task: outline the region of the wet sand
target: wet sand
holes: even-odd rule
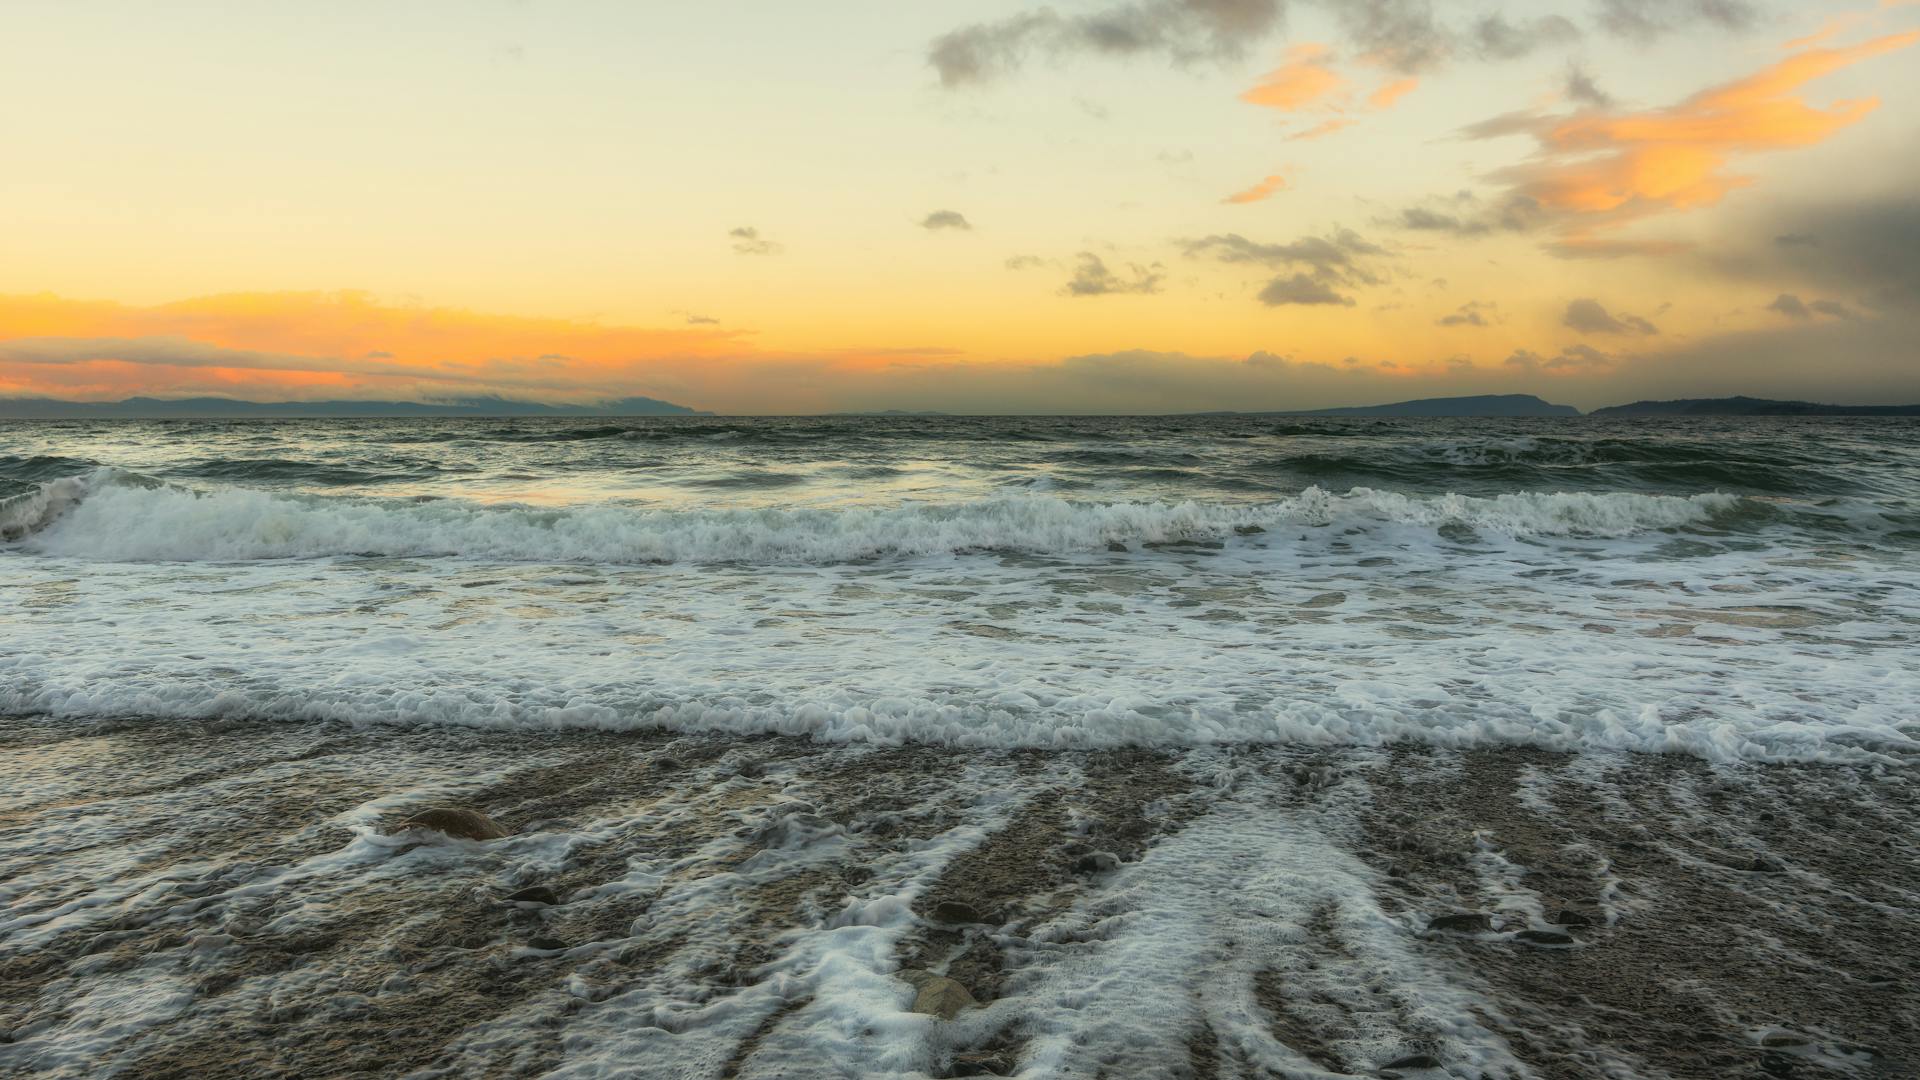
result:
[[[0,730],[0,1074],[70,1076],[912,1076],[1903,1077],[1919,1075],[1920,801],[1910,762],[1866,766],[1718,766],[1674,756],[1377,748],[1061,752],[831,746],[795,739],[127,720],[106,724],[11,717]],[[511,835],[473,842],[399,824],[429,807],[473,808]],[[922,971],[953,978],[975,1002],[947,1019],[912,1011]]]

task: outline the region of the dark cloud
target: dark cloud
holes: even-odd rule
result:
[[[1774,212],[1773,243],[1762,249],[1727,254],[1721,267],[1733,274],[1780,281],[1783,274],[1804,283],[1810,291],[1845,294],[1872,310],[1920,310],[1920,212],[1920,199],[1904,194],[1879,200],[1853,199]]]
[[[1212,257],[1223,263],[1251,263],[1276,268],[1307,267],[1314,277],[1347,285],[1373,285],[1382,283],[1382,277],[1367,265],[1365,260],[1386,255],[1385,249],[1348,229],[1339,229],[1325,237],[1308,236],[1286,243],[1259,243],[1235,233],[1212,235],[1183,243],[1185,254],[1191,257]]]
[[[1082,251],[1078,256],[1079,263],[1072,278],[1063,287],[1062,292],[1070,296],[1093,296],[1132,293],[1149,294],[1158,292],[1165,276],[1158,264],[1145,268],[1136,264],[1129,266],[1130,277],[1122,277],[1114,273],[1097,254]]]
[[[1429,0],[1343,0],[1333,5],[1332,10],[1348,41],[1363,54],[1399,72],[1415,74],[1438,66],[1452,51],[1452,35],[1436,21]]]
[[[1539,16],[1516,23],[1499,14],[1484,15],[1470,26],[1466,35],[1468,48],[1476,57],[1493,60],[1509,60],[1522,58],[1541,48],[1562,45],[1579,40],[1582,33],[1570,20],[1558,15]]]
[[[1591,298],[1581,298],[1570,301],[1563,315],[1562,324],[1583,333],[1655,335],[1659,332],[1656,326],[1644,318],[1624,312],[1616,314],[1610,312],[1596,300]]]
[[[1021,270],[1035,268],[1045,265],[1048,260],[1034,255],[1017,255],[1007,258],[1004,263],[1005,268],[1009,270]]]
[[[1485,327],[1492,325],[1488,316],[1494,313],[1497,305],[1492,302],[1469,301],[1451,313],[1441,317],[1435,321],[1437,325],[1445,327],[1460,327],[1464,326]]]
[[[1797,294],[1781,293],[1773,301],[1766,305],[1765,309],[1795,320],[1806,321],[1819,314],[1838,319],[1853,319],[1857,315],[1843,303],[1829,299],[1803,301]]]
[[[1743,30],[1752,25],[1757,17],[1756,5],[1745,0],[1600,0],[1596,5],[1596,23],[1604,30],[1616,36],[1642,43],[1648,43],[1670,32],[1702,25],[1728,30]]]
[[[762,237],[756,227],[737,227],[730,230],[728,234],[733,241],[733,249],[736,254],[749,255],[771,255],[780,253],[783,249],[782,245]]]
[[[1212,235],[1183,243],[1187,257],[1209,257],[1226,264],[1254,264],[1282,271],[1270,280],[1255,297],[1270,306],[1297,304],[1326,304],[1351,306],[1356,302],[1338,289],[1383,284],[1384,277],[1369,261],[1387,255],[1386,250],[1349,229],[1339,229],[1326,237],[1306,236],[1287,243],[1260,243],[1235,233]]]
[[[1434,200],[1425,205],[1404,208],[1397,216],[1379,219],[1379,223],[1411,231],[1441,232],[1462,236],[1482,236],[1498,232],[1525,232],[1540,224],[1545,215],[1536,201],[1524,195],[1509,194],[1494,202],[1486,202],[1465,191],[1451,197]]]
[[[920,223],[921,228],[933,231],[948,230],[970,231],[973,227],[961,213],[950,210],[937,210],[927,215]]]
[[[1578,64],[1569,64],[1563,80],[1563,92],[1569,100],[1579,105],[1592,108],[1603,108],[1612,106],[1614,99],[1601,88],[1591,74]]]
[[[1530,372],[1562,373],[1582,371],[1592,372],[1610,369],[1616,362],[1614,357],[1584,344],[1577,344],[1563,349],[1557,355],[1547,357],[1533,351],[1524,349],[1517,350],[1503,361],[1505,366],[1517,368]]]
[[[1766,305],[1765,310],[1772,311],[1793,319],[1811,319],[1812,313],[1804,302],[1796,295],[1782,292],[1773,301]]]
[[[1277,29],[1283,15],[1282,0],[1139,0],[1111,5],[1081,15],[1062,16],[1050,8],[965,27],[941,35],[929,45],[927,60],[947,88],[983,83],[1017,68],[1036,49],[1055,55],[1090,54],[1119,56],[1158,55],[1180,63],[1239,56],[1248,45]]]
[[[1290,276],[1278,276],[1267,283],[1256,296],[1259,301],[1269,306],[1304,305],[1329,305],[1352,306],[1356,303],[1351,297],[1340,295],[1325,281],[1304,273],[1296,273]]]

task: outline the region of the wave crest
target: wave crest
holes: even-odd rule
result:
[[[910,504],[885,508],[656,510],[618,505],[545,508],[278,494],[239,486],[197,492],[110,468],[62,479],[0,504],[0,536],[36,553],[122,561],[250,560],[348,555],[471,557],[503,561],[570,561],[607,564],[700,563],[833,564],[887,557],[992,552],[1043,554],[1100,551],[1112,543],[1149,544],[1229,540],[1266,529],[1342,524],[1360,528],[1460,526],[1518,538],[1541,536],[1613,537],[1706,525],[1745,502],[1733,495],[1662,496],[1621,493],[1511,493],[1491,497],[1407,495],[1359,487],[1340,495],[1315,487],[1286,498],[1260,504],[1076,502],[1034,493],[948,504]]]

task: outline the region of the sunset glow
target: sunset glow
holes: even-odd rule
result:
[[[15,162],[0,179],[0,394],[84,399],[211,394],[255,398],[505,396],[576,403],[642,393],[724,412],[899,408],[1010,411],[1319,406],[1405,394],[1542,388],[1587,405],[1645,393],[1920,394],[1912,350],[1885,351],[1917,319],[1914,268],[1879,252],[1915,228],[1913,90],[1920,7],[1903,3],[1802,6],[1773,18],[1622,30],[1579,6],[1502,21],[1447,14],[1388,33],[1315,5],[1269,20],[1265,5],[1169,5],[1153,36],[1110,45],[1078,35],[1104,9],[1093,1],[1044,19],[931,4],[863,20],[764,12],[765,43],[727,40],[716,14],[605,11],[563,24],[508,3],[445,19],[348,13],[316,27],[269,9],[165,15],[127,5],[111,41],[96,41],[72,10],[23,12],[0,58],[0,86],[39,107],[0,120]],[[1575,331],[1562,316],[1579,299],[1650,318],[1663,332],[1624,342]],[[1846,359],[1841,383],[1783,358],[1808,346]],[[1783,318],[1770,302],[1784,294],[1846,312],[1852,317]],[[1565,357],[1582,345],[1605,359],[1529,368],[1512,357]],[[67,61],[84,40],[106,53],[80,82]],[[1311,245],[1349,232],[1361,244],[1329,263]],[[1156,375],[1119,377],[1124,357],[1149,357]]]

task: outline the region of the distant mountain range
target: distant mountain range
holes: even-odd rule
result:
[[[1879,406],[1836,405],[1796,401],[1784,401],[1737,396],[1726,398],[1705,398],[1639,402],[1597,409],[1588,415],[1595,417],[1682,416],[1920,416],[1920,404]]]
[[[0,398],[0,419],[75,419],[357,418],[400,417],[547,417],[708,415],[688,407],[645,397],[632,397],[590,405],[554,405],[490,397],[477,397],[437,403],[354,400],[263,403],[211,397],[176,399],[137,397],[115,402],[75,402],[41,398]]]
[[[1420,399],[1381,405],[1252,413],[1236,415],[1397,417],[1569,417],[1582,415],[1575,407],[1549,403],[1534,395],[1506,394]]]

